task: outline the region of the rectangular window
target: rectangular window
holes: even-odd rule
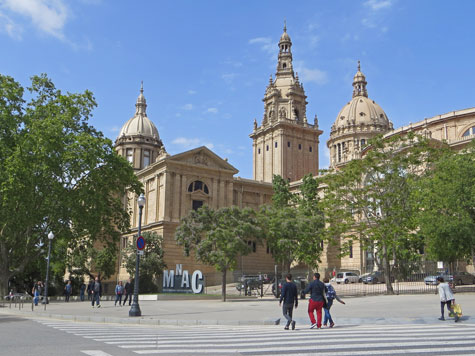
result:
[[[261,153],[261,149],[259,147],[258,152],[259,155]]]
[[[143,166],[144,168],[148,166],[149,164],[150,166],[150,150],[144,150],[143,153]]]
[[[300,143],[298,146],[299,150],[301,150],[301,146],[302,147]]]
[[[133,162],[133,149],[131,148],[127,148],[126,153],[126,158],[128,162],[132,164]]]
[[[269,149],[269,145],[266,145],[266,151],[270,150]]]
[[[312,152],[312,147],[310,145],[309,150],[309,152]]]
[[[353,246],[352,243],[349,247],[349,258],[353,258]]]
[[[292,146],[291,145],[289,140],[287,143],[288,147]]]
[[[278,144],[279,143],[275,142],[275,148],[277,148]]]

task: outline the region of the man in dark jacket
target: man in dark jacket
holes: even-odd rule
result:
[[[308,313],[312,324],[310,328],[314,328],[316,327],[320,329],[322,325],[322,309],[324,305],[324,295],[327,291],[325,286],[320,280],[320,273],[315,273],[313,277],[313,282],[311,283],[305,288],[304,293],[311,293],[309,301],[308,309]],[[317,322],[315,319],[314,313],[315,309],[317,314]]]
[[[129,301],[129,306],[131,305],[133,294],[133,286],[130,278],[129,278],[124,287],[126,295],[123,303],[124,306],[128,298]]]
[[[97,305],[97,309],[101,307],[100,302],[100,298],[102,294],[102,285],[99,279],[99,277],[96,277],[95,280],[92,291],[93,293],[92,304],[93,309],[95,301]]]
[[[294,303],[296,309],[298,306],[298,296],[297,289],[296,285],[292,281],[292,276],[290,273],[286,275],[286,283],[283,284],[279,303],[279,307],[284,301],[283,308],[283,316],[287,319],[287,323],[284,329],[289,330],[290,323],[292,326],[292,330],[294,330],[296,322],[292,318]]]

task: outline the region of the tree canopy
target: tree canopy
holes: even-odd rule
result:
[[[212,266],[222,273],[222,297],[224,302],[226,299],[226,274],[228,270],[232,270],[236,267],[238,257],[242,255],[246,255],[251,252],[251,248],[247,241],[254,240],[259,240],[261,236],[261,231],[254,210],[247,208],[242,209],[235,207],[227,207],[215,210],[211,209],[206,205],[197,210],[191,210],[189,214],[181,220],[180,226],[176,230],[175,238],[178,244],[183,246],[185,255],[188,256],[193,253],[196,259],[205,264]]]
[[[62,93],[46,75],[32,77],[31,87],[26,90],[11,77],[0,75],[0,292],[4,292],[9,279],[25,270],[26,266],[38,259],[44,259],[48,231],[54,231],[53,247],[63,240],[69,257],[79,250],[96,247],[96,242],[114,249],[121,231],[127,230],[129,226],[129,216],[123,201],[126,188],[139,194],[141,187],[131,166],[114,151],[112,142],[88,123],[96,103],[92,93],[87,90],[83,93]],[[52,261],[59,256],[53,255]]]

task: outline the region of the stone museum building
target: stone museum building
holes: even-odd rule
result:
[[[153,231],[162,236],[165,262],[171,270],[178,264],[191,271],[200,269],[205,276],[207,285],[220,284],[221,275],[212,268],[183,255],[183,248],[175,244],[174,233],[180,221],[191,210],[207,205],[215,209],[232,206],[257,208],[272,201],[272,178],[275,173],[290,182],[292,190],[298,190],[302,177],[308,173],[319,175],[319,136],[323,133],[319,128],[317,115],[312,112],[313,120],[309,121],[306,109],[307,99],[303,86],[293,69],[292,42],[285,28],[278,44],[277,68],[274,77],[270,77],[264,96],[264,116],[258,121],[249,121],[253,151],[253,180],[237,177],[238,170],[229,162],[205,147],[200,147],[174,155],[169,155],[154,123],[147,115],[147,104],[142,86],[135,105],[135,114],[122,127],[115,143],[116,152],[126,158],[134,168],[139,179],[143,183],[146,200],[142,218],[142,231]],[[416,131],[445,142],[454,149],[459,150],[475,138],[475,108],[456,110],[395,129],[383,109],[369,96],[366,78],[359,65],[352,84],[352,91],[348,82],[348,95],[352,99],[345,104],[346,98],[341,98],[343,105],[331,127],[330,137],[326,144],[330,152],[330,166],[337,169],[351,160],[360,158],[363,146],[374,136],[384,134],[388,136],[409,131]],[[365,272],[367,260],[364,252],[355,242],[350,255],[339,259],[336,248],[325,250],[319,272],[345,269]],[[239,259],[236,272],[245,274],[268,273],[274,271],[274,262],[268,247],[249,241],[253,252]],[[121,252],[137,232],[139,214],[136,195],[129,195],[129,208],[131,212],[131,232],[122,237]],[[129,277],[124,268],[120,267],[116,277],[120,280],[125,280]],[[229,272],[228,277],[233,281],[233,275]],[[373,98],[379,93],[371,93]]]

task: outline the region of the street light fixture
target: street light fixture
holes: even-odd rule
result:
[[[138,299],[139,283],[139,271],[140,257],[138,249],[136,251],[136,262],[135,275],[134,292],[134,296],[132,305],[129,311],[129,316],[141,316],[141,311],[139,305]],[[146,200],[144,195],[145,194],[141,193],[138,199],[139,212],[138,229],[138,233],[137,238],[141,236],[141,224],[142,212],[145,205]]]
[[[48,247],[47,269],[46,274],[45,289],[44,302],[43,300],[44,306],[44,310],[46,310],[46,307],[48,303],[48,292],[49,274],[50,262],[51,252],[51,248],[52,240],[54,239],[54,235],[52,231],[50,231],[48,235],[49,244]]]

